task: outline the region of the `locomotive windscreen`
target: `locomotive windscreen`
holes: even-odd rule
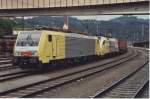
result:
[[[33,32],[28,33],[30,32],[21,32],[18,36],[17,40],[17,44],[15,45],[20,46],[38,46],[41,35],[41,33]]]

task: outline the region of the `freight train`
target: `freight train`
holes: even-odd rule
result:
[[[88,57],[92,57],[96,56],[97,57],[107,55],[109,54],[122,53],[127,51],[127,42],[122,40],[118,40],[114,38],[110,38],[99,36],[88,36],[83,34],[71,33],[65,33],[61,31],[55,31],[41,30],[37,30],[35,31],[23,31],[19,33],[15,44],[14,51],[14,65],[17,65],[21,67],[22,68],[28,68],[31,66],[33,66],[40,69],[47,66],[51,66],[49,64],[61,61],[74,61],[78,60],[85,59]]]

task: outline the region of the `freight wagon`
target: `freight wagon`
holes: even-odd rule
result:
[[[124,40],[118,39],[118,48],[120,53],[128,52],[127,51],[127,42]]]
[[[67,33],[52,31],[27,31],[23,32],[20,32],[18,36],[17,41],[15,45],[14,56],[15,56],[14,63],[17,65],[22,66],[26,64],[47,64],[53,61],[59,60],[70,59],[75,59],[80,57],[91,56],[97,55],[98,51],[98,46],[96,42],[98,42],[98,38],[96,37],[88,36],[80,34],[71,33]]]

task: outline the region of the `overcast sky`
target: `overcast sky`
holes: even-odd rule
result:
[[[123,15],[95,15],[93,16],[89,15],[91,16],[72,16],[70,17],[75,17],[75,18],[83,20],[88,19],[101,20],[110,20],[114,18],[116,18],[121,16]],[[150,19],[149,15],[133,15],[136,16],[139,18],[146,19]],[[25,17],[25,19],[31,18],[33,17]],[[58,16],[52,16],[55,17],[60,17]],[[22,17],[17,17],[20,18]]]
[[[77,18],[80,19],[84,19],[82,20],[86,19],[90,19],[101,20],[108,20],[119,17],[122,15],[99,15],[95,16],[72,16]],[[149,18],[149,15],[134,15],[137,16],[138,18],[147,19]]]

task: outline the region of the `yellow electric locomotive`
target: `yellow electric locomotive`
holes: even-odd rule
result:
[[[22,68],[28,68],[31,66],[37,67],[38,68],[42,68],[46,65],[51,66],[49,63],[57,62],[59,61],[71,59],[71,60],[78,59],[95,56],[102,56],[110,53],[110,43],[109,38],[98,36],[100,37],[93,36],[89,36],[81,34],[73,33],[67,33],[56,31],[37,30],[35,31],[21,31],[18,35],[15,45],[14,50],[14,62],[13,60],[14,65],[17,65],[21,67]]]
[[[31,64],[37,66],[43,66],[43,64],[47,64],[53,61],[60,60],[62,60],[74,58],[89,56],[100,55],[99,40],[97,37],[93,36],[87,36],[82,34],[68,33],[61,32],[55,31],[47,31],[42,30],[38,31],[23,31],[18,34],[18,35],[14,49],[14,64],[19,66],[22,67],[26,67],[30,65]]]

